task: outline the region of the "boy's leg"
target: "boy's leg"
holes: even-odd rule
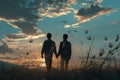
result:
[[[65,58],[61,57],[61,70],[64,71],[64,59]]]
[[[48,67],[48,61],[47,57],[45,57],[45,61],[47,72],[49,70]]]
[[[48,67],[49,72],[50,71],[52,67],[52,60],[53,59],[49,60]]]
[[[46,66],[48,73],[51,69],[52,65],[52,57],[48,55],[45,55],[45,60]]]
[[[66,61],[65,59],[65,70],[67,71],[68,70],[69,60],[68,58]]]

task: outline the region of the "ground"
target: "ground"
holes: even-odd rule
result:
[[[45,69],[41,68],[38,68],[30,69],[23,66],[18,66],[8,71],[4,71],[0,72],[0,80],[120,80],[120,68],[115,67],[117,68],[110,67],[112,68],[104,68],[104,69],[92,67],[93,68],[88,68],[76,69],[67,71],[67,72],[56,69],[52,69],[52,71],[48,73],[47,73]]]

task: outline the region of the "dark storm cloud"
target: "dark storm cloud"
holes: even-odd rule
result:
[[[38,5],[33,6],[35,5],[31,4],[34,3],[34,0],[0,0],[0,20],[4,20],[5,21],[13,26],[20,28],[22,31],[20,32],[22,32],[29,35],[34,34],[37,32],[37,28],[34,27],[37,27],[36,23],[39,18],[40,20],[40,16],[37,15],[37,13]]]
[[[9,53],[13,53],[13,50],[12,49],[8,47],[8,46],[5,42],[1,45],[0,46],[0,53],[4,53],[2,54]]]
[[[71,26],[75,26],[81,24],[79,23],[83,23],[91,20],[96,17],[106,14],[108,14],[114,11],[115,11],[115,10],[111,8],[101,7],[100,6],[96,4],[92,4],[89,8],[84,7],[80,9],[77,11],[75,16],[77,19],[76,23],[75,23]]]

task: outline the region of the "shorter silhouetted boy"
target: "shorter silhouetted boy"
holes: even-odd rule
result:
[[[63,42],[62,40],[59,47],[58,56],[60,55],[61,57],[61,70],[66,70],[67,71],[70,58],[71,58],[71,53],[72,55],[71,50],[71,43],[68,41],[67,40],[68,36],[69,35],[65,34],[63,36]]]

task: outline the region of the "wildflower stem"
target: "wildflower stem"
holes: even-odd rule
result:
[[[111,53],[112,53],[117,49],[120,44],[118,43],[119,44],[110,51],[112,52],[108,52],[106,56],[100,65],[100,67],[104,67],[103,66],[106,60],[110,54]]]
[[[89,49],[86,60],[85,67],[87,66],[89,59],[89,58],[92,48],[94,42],[94,38],[93,38],[90,46]]]

